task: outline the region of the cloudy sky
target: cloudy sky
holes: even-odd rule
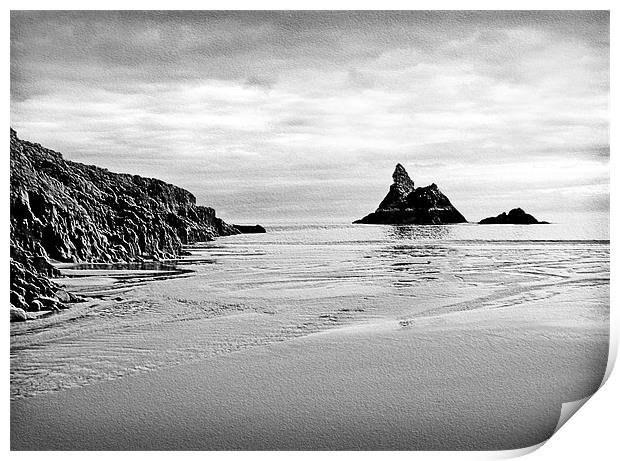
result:
[[[221,217],[236,222],[263,222],[311,220],[349,221],[373,211],[386,193],[395,163],[402,162],[418,186],[436,182],[468,220],[476,220],[518,206],[542,219],[569,220],[572,213],[609,210],[609,15],[601,12],[483,13],[428,12],[352,13],[324,12],[11,12],[11,123],[19,136],[62,152],[66,158],[119,171],[157,177],[191,190],[202,204],[214,206]]]

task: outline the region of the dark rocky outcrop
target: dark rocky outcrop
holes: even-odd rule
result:
[[[24,321],[29,320],[34,318],[33,315],[28,313],[24,310],[20,308],[15,307],[11,304],[10,311],[10,321],[13,322]]]
[[[379,206],[376,211],[353,223],[366,224],[449,224],[466,222],[465,217],[452,205],[450,201],[439,189],[435,183],[428,186],[416,188],[402,164],[397,164],[393,176],[393,182],[388,193]]]
[[[545,221],[538,221],[537,219],[520,208],[516,208],[511,210],[510,210],[508,214],[504,212],[497,216],[493,217],[489,217],[484,219],[479,222],[479,224],[549,224]]]
[[[190,192],[162,181],[128,174],[117,174],[102,168],[68,161],[57,152],[18,138],[15,131],[10,129],[10,242],[11,306],[26,312],[40,310],[56,310],[77,299],[50,281],[49,277],[60,275],[49,260],[68,262],[112,262],[139,261],[145,258],[171,258],[179,255],[183,244],[212,239],[217,236],[239,234],[238,230],[216,217],[214,209],[196,205],[196,199]],[[12,318],[22,317],[21,312],[12,310]]]
[[[267,233],[266,232],[265,228],[260,225],[257,224],[252,226],[253,225],[239,225],[233,224],[232,226],[241,233],[244,234],[265,233]]]

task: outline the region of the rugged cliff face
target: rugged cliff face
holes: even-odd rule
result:
[[[446,224],[466,222],[464,216],[452,205],[450,201],[439,189],[436,184],[416,188],[402,164],[397,164],[393,176],[393,182],[388,193],[379,206],[376,211],[353,223],[370,224]]]
[[[195,198],[190,192],[162,181],[133,175],[112,173],[105,169],[64,160],[60,154],[34,143],[20,140],[11,128],[10,133],[10,161],[11,175],[10,196],[11,306],[25,311],[62,307],[62,302],[71,301],[71,295],[61,291],[47,278],[58,274],[49,259],[67,262],[89,261],[94,262],[134,261],[146,258],[178,257],[183,244],[211,239],[217,236],[237,234],[238,230],[216,217],[213,208],[197,206]]]

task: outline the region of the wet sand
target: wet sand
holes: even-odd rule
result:
[[[596,321],[556,322],[552,317],[526,321],[527,312],[513,314],[506,310],[455,313],[416,319],[406,325],[388,320],[337,329],[111,381],[11,402],[11,449],[16,450],[280,450],[358,450],[513,449],[534,445],[550,437],[557,423],[562,403],[583,398],[597,389],[606,368],[608,330]]]
[[[285,229],[260,236],[237,236],[197,246],[192,257],[179,261],[191,274],[144,273],[153,268],[84,267],[64,281],[72,291],[97,297],[47,318],[11,325],[11,447],[16,450],[69,449],[79,450],[192,449],[506,449],[527,447],[545,440],[554,430],[564,402],[579,400],[595,391],[606,369],[609,327],[609,246],[607,241],[478,240],[493,229],[471,226],[426,229],[329,227]],[[452,240],[415,240],[416,232],[453,233]],[[530,228],[513,230],[519,238],[532,237]]]

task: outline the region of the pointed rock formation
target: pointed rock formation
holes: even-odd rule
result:
[[[410,178],[404,167],[399,162],[395,168],[394,172],[392,176],[393,182],[388,193],[379,206],[379,209],[397,208],[405,202],[406,198],[415,188],[414,183]]]
[[[363,218],[353,222],[359,224],[449,224],[466,222],[464,216],[452,205],[450,201],[439,189],[435,183],[428,186],[415,188],[414,183],[410,178],[404,167],[398,163],[392,176],[394,181],[388,193],[375,212],[370,214]]]
[[[504,212],[499,215],[495,217],[489,217],[484,219],[479,222],[479,224],[549,224],[545,221],[538,221],[537,219],[520,208],[513,209],[507,214]]]

